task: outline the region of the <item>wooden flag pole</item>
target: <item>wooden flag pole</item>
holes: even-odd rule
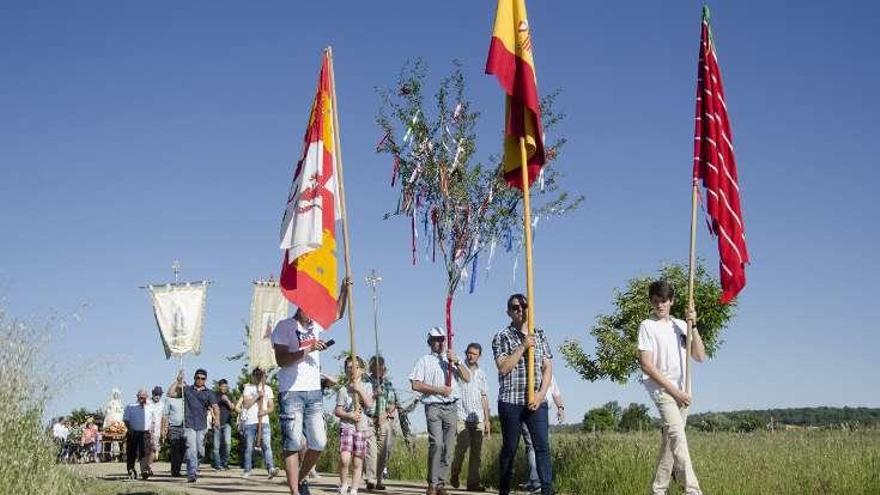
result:
[[[530,209],[529,175],[527,164],[527,155],[524,137],[520,137],[519,142],[521,161],[523,201],[523,220],[525,252],[525,259],[527,294],[527,335],[533,335],[535,326],[535,303],[533,281],[532,248],[531,214]],[[534,398],[535,370],[534,347],[528,347],[527,352],[527,402],[531,403]]]
[[[333,58],[332,47],[328,46],[325,50],[329,60],[330,81],[332,90],[332,97],[334,136],[334,154],[337,176],[337,189],[339,194],[340,212],[342,223],[344,250],[344,259],[346,278],[350,277],[351,272],[350,263],[350,242],[346,206],[343,169],[338,112],[338,104],[336,92],[334,63]],[[347,307],[350,343],[350,352],[353,367],[357,367],[354,316],[353,292],[347,287],[348,294]],[[355,399],[355,410],[359,410],[359,401]]]
[[[689,259],[688,284],[688,304],[687,309],[688,313],[695,308],[694,296],[694,292],[696,261],[696,241],[698,197],[698,179],[694,177],[692,187],[692,199],[691,222],[690,236]],[[685,373],[685,392],[691,394],[692,389],[691,384],[691,380],[692,334],[693,333],[692,322],[688,318],[687,323],[686,350]]]

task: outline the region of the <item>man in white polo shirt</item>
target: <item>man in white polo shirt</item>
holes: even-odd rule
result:
[[[426,495],[447,495],[446,485],[454,447],[458,418],[456,402],[459,398],[458,379],[468,382],[471,376],[470,370],[459,361],[452,349],[447,349],[444,356],[443,350],[446,342],[445,330],[439,327],[432,327],[427,334],[427,342],[431,352],[418,360],[410,376],[412,390],[422,394],[421,401],[425,407],[429,446],[428,451],[428,470]],[[453,378],[450,385],[445,385],[450,364],[453,368]]]

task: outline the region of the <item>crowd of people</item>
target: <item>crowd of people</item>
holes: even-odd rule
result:
[[[251,477],[254,451],[261,451],[269,479],[278,475],[279,467],[274,465],[269,415],[277,408],[279,412],[282,455],[287,484],[292,495],[310,495],[308,479],[327,443],[323,388],[333,384],[336,391],[334,414],[339,420],[339,493],[356,495],[363,485],[369,492],[386,490],[382,477],[394,443],[394,424],[402,407],[381,356],[373,356],[367,365],[360,357],[350,356],[344,361],[344,378],[338,383],[321,373],[320,355],[329,345],[321,336],[324,329],[299,308],[293,317],[278,322],[271,337],[277,363],[278,398],[266,384],[266,371],[255,367],[237,402],[231,401],[227,380],[218,380],[216,390],[207,388],[208,371],[198,368],[192,385],[186,383],[181,371],[169,387],[164,401],[162,387],[138,391],[136,402],[125,407],[127,469],[130,477],[137,477],[135,462],[139,462],[142,478],[149,479],[163,438],[170,444],[171,476],[183,476],[182,467],[189,482],[197,482],[210,420],[213,437],[213,468],[228,471],[232,431],[236,422],[244,446],[241,466],[243,478]],[[550,453],[549,424],[550,403],[555,404],[557,421],[565,421],[565,405],[553,373],[553,353],[545,331],[526,332],[528,301],[522,293],[509,296],[505,308],[509,324],[494,334],[491,345],[498,381],[496,412],[500,420],[500,432],[492,432],[490,394],[486,373],[480,365],[484,347],[473,341],[466,346],[464,361],[447,344],[445,329],[432,326],[426,333],[427,352],[417,360],[407,379],[424,407],[428,442],[426,495],[446,495],[450,487],[485,492],[480,480],[483,441],[494,433],[501,435],[499,494],[511,493],[515,455],[522,438],[531,469],[524,488],[533,493],[553,494],[553,470]],[[644,385],[660,413],[662,441],[651,492],[665,493],[673,476],[684,484],[687,493],[701,493],[691,464],[684,427],[690,399],[684,388],[683,361],[687,323],[669,315],[675,293],[667,282],[653,282],[648,293],[653,312],[639,327],[638,347]],[[706,355],[698,332],[693,332],[694,359],[703,361]],[[527,374],[529,353],[534,356],[533,388],[530,392]],[[344,312],[347,288],[344,282],[337,318]],[[697,318],[692,309],[686,316],[693,325]],[[461,473],[466,455],[468,459],[467,473]]]

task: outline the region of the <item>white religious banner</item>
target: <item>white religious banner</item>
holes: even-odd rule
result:
[[[156,320],[167,359],[172,356],[181,356],[189,351],[196,355],[200,353],[206,305],[206,294],[208,282],[197,282],[193,283],[180,283],[148,286]]]
[[[279,288],[278,282],[270,280],[253,282],[253,293],[248,338],[249,361],[251,368],[259,367],[265,370],[277,367],[271,342],[271,334],[277,322],[288,317],[288,302]]]

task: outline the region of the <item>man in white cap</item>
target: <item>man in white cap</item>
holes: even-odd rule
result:
[[[456,402],[459,398],[457,380],[470,381],[470,372],[456,356],[452,349],[447,349],[444,356],[443,352],[446,341],[446,331],[439,327],[432,327],[427,333],[427,342],[431,352],[420,358],[409,377],[413,391],[422,394],[421,401],[425,406],[425,410],[429,444],[427,465],[428,470],[426,495],[447,495],[445,484],[448,480],[448,474],[454,447],[458,417]],[[447,386],[447,378],[451,362],[454,378]]]

